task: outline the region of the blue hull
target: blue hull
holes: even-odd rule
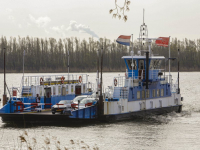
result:
[[[98,118],[97,111],[97,104],[96,106],[86,107],[88,108],[77,110],[72,112],[72,116],[64,114],[58,114],[52,115],[51,112],[47,113],[48,112],[36,113],[32,113],[26,114],[18,113],[4,114],[0,114],[1,118],[2,116],[2,121],[7,122],[33,122],[31,123],[38,122],[50,122],[54,123],[58,122],[63,123],[67,123],[75,121],[96,121],[112,121],[125,120],[144,117],[154,115],[160,115],[168,113],[175,111],[176,112],[181,112],[182,108],[182,105],[178,106],[169,107],[153,109],[151,110],[146,110],[135,112],[127,113],[123,114],[109,115],[105,115],[100,118]]]

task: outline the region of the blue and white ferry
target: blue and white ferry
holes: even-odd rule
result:
[[[166,67],[161,68],[162,61],[165,62],[175,58],[166,58],[163,56],[155,56],[151,49],[151,45],[154,40],[162,40],[159,38],[147,38],[147,26],[143,23],[140,33],[141,33],[139,40],[141,40],[143,45],[144,40],[145,41],[147,49],[146,51],[144,45],[142,50],[138,50],[138,53],[134,55],[132,50],[131,56],[124,56],[121,58],[125,60],[126,69],[125,76],[118,76],[113,79],[113,83],[109,87],[105,89],[105,93],[102,93],[102,81],[99,89],[99,74],[97,70],[97,82],[95,86],[92,83],[88,82],[88,75],[69,75],[69,74],[61,76],[45,76],[23,77],[21,87],[19,90],[19,96],[13,95],[0,111],[0,115],[5,121],[9,120],[38,121],[69,121],[70,119],[74,120],[94,120],[98,119],[109,120],[117,120],[130,119],[137,116],[145,116],[155,114],[162,114],[174,111],[177,112],[182,112],[182,102],[183,98],[181,97],[179,85],[179,71],[178,74],[177,82],[173,83],[172,76],[169,68],[169,74],[166,73]],[[94,105],[86,107],[79,108],[79,103],[77,109],[70,108],[64,112],[67,113],[53,115],[51,112],[33,113],[29,113],[31,110],[31,103],[35,103],[36,95],[39,94],[42,108],[46,108],[51,107],[47,104],[53,105],[57,103],[61,100],[72,100],[75,96],[83,94],[84,95],[90,95],[94,92],[97,99],[100,99]],[[28,105],[25,109],[24,105]]]
[[[133,116],[141,116],[155,114],[162,114],[168,112],[176,111],[177,112],[181,112],[182,108],[181,97],[180,90],[178,86],[178,81],[174,85],[172,82],[172,75],[167,75],[161,67],[161,61],[166,61],[165,57],[161,56],[153,56],[153,53],[146,52],[146,57],[145,55],[141,55],[127,56],[123,56],[122,59],[124,59],[127,69],[125,76],[118,76],[113,79],[113,85],[106,89],[104,105],[104,113],[105,117],[109,118],[120,119],[130,118]]]

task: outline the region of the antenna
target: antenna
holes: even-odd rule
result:
[[[143,8],[143,25],[145,25],[144,20],[144,14],[145,10]]]
[[[141,45],[141,50],[143,50],[147,49],[147,45],[148,41],[147,38],[148,40],[148,30],[147,25],[145,25],[144,19],[145,9],[143,9],[143,23],[140,27],[139,39],[140,47]]]

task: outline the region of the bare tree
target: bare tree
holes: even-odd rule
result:
[[[110,15],[114,10],[116,13],[113,13],[113,18],[119,17],[117,18],[121,19],[122,16],[120,15],[123,15],[123,20],[126,22],[128,18],[126,14],[125,16],[125,11],[129,11],[129,9],[130,11],[129,6],[131,2],[129,0],[125,0],[124,3],[125,4],[121,7],[117,4],[117,0],[115,0],[115,8],[114,9],[110,9],[109,11]],[[121,12],[123,13],[120,13]]]

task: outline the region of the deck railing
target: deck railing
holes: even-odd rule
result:
[[[39,85],[48,84],[52,85],[57,84],[61,84],[61,82],[65,84],[76,83],[87,83],[88,81],[88,75],[86,74],[76,74],[78,75],[69,74],[71,75],[65,74],[61,75],[52,75],[36,76],[26,76],[22,77],[22,86],[30,86],[34,85],[32,86]]]

